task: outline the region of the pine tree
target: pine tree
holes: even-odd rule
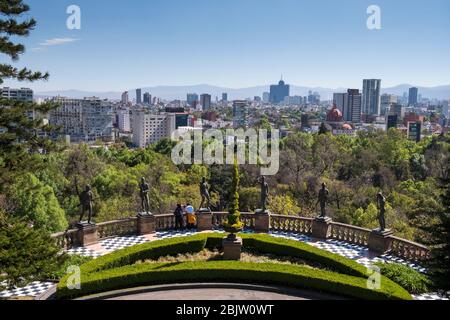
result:
[[[52,131],[52,127],[43,124],[42,120],[29,117],[29,113],[44,114],[56,106],[48,103],[38,105],[32,102],[25,102],[7,99],[0,99],[0,193],[3,186],[8,185],[13,179],[13,174],[22,170],[38,170],[39,159],[35,156],[37,152],[46,152],[55,146],[44,136]],[[19,37],[27,37],[36,25],[36,20],[22,18],[31,9],[21,0],[1,0],[0,5],[0,53],[9,57],[13,62],[18,60],[20,55],[25,52],[25,47],[21,44],[12,41]],[[10,64],[0,63],[0,86],[7,80],[11,80],[32,82],[39,80],[48,80],[49,73],[34,72],[26,68],[19,69]]]
[[[43,280],[48,275],[59,268],[66,258],[66,255],[59,255],[59,250],[54,241],[46,231],[42,229],[34,228],[26,222],[0,212],[0,284],[6,283],[7,288],[11,288],[24,285],[32,281]]]
[[[438,224],[425,229],[431,233],[433,240],[430,244],[431,252],[431,258],[428,263],[428,269],[433,280],[437,287],[446,291],[450,290],[450,179],[446,180],[443,188],[444,190],[442,197],[443,211],[436,213],[439,221]],[[449,164],[449,171],[450,169],[450,162]]]
[[[49,126],[44,126],[42,120],[29,117],[30,113],[44,114],[56,106],[52,104],[38,104],[7,99],[0,99],[0,193],[7,191],[18,177],[27,172],[36,171],[43,163],[39,154],[47,152],[55,146],[44,136],[53,129]],[[0,284],[4,279],[9,287],[25,284],[34,280],[38,280],[50,271],[58,267],[58,263],[63,256],[59,255],[59,250],[46,229],[33,226],[31,221],[26,221],[24,217],[18,218],[0,211]],[[26,37],[36,25],[36,20],[22,17],[31,9],[21,0],[0,0],[0,54],[4,54],[14,62],[25,52],[25,48],[22,44],[12,42],[20,37]],[[0,63],[0,86],[5,80],[26,81],[31,82],[39,80],[48,80],[48,73],[34,72],[26,68],[19,69],[9,64]]]

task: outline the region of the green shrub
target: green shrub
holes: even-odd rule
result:
[[[378,290],[368,289],[367,282],[366,269],[353,261],[297,241],[272,237],[268,235],[241,235],[244,241],[244,246],[263,253],[272,253],[282,255],[289,255],[330,266],[341,273],[326,270],[314,269],[301,266],[267,263],[247,263],[235,261],[204,261],[173,263],[134,264],[135,262],[148,259],[156,259],[162,256],[199,252],[205,248],[220,248],[224,234],[207,233],[188,237],[181,237],[155,241],[117,251],[86,263],[81,266],[81,290],[68,290],[67,285],[68,276],[64,277],[58,285],[57,294],[59,298],[71,298],[99,292],[143,285],[180,282],[205,281],[235,281],[253,283],[285,285],[334,293],[356,298],[369,299],[412,299],[407,291],[386,277],[382,276],[382,288]]]
[[[65,275],[66,275],[68,267],[71,266],[80,266],[92,260],[92,258],[79,255],[68,255],[67,259],[64,262],[62,266],[53,272],[47,275],[46,278],[49,279],[53,280],[60,279]]]
[[[411,268],[411,267],[400,264],[392,263],[375,263],[380,269],[380,273],[388,278],[392,280],[401,286],[409,292],[415,294],[419,294],[428,292],[428,287],[431,286],[431,282],[428,277]]]
[[[324,270],[320,270],[299,266],[268,263],[246,263],[235,261],[212,261],[208,262],[201,261],[195,262],[151,264],[137,264],[90,274],[82,275],[82,283],[81,290],[68,290],[62,281],[58,286],[58,298],[67,298],[81,296],[94,293],[131,287],[146,285],[200,281],[216,281],[270,284],[280,285],[311,289],[338,294],[350,297],[365,299],[412,299],[408,292],[390,280],[383,281],[381,290],[372,290],[367,287],[367,282],[365,278],[346,275]]]

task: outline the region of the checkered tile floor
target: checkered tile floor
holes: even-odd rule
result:
[[[143,236],[128,236],[126,237],[119,237],[111,238],[104,240],[100,241],[100,245],[107,251],[113,251],[121,249],[135,245],[142,244],[149,241]]]
[[[21,297],[35,297],[45,292],[49,289],[55,285],[55,283],[47,282],[42,282],[36,281],[25,287],[19,288],[18,288],[11,290],[0,291],[0,298]]]
[[[383,255],[376,257],[371,256],[368,249],[364,247],[335,240],[317,241],[308,236],[286,232],[270,232],[271,236],[286,238],[303,242],[308,243],[318,248],[326,250],[335,253],[353,260],[369,268],[374,262],[399,263],[407,265],[421,272],[426,272],[425,268],[394,256],[388,255]],[[99,244],[103,250],[99,251],[83,247],[68,250],[68,254],[76,254],[96,258],[110,252],[135,245],[148,242],[149,240],[143,236],[130,236],[126,237],[118,237],[102,240]],[[19,288],[9,291],[4,291],[0,292],[0,298],[29,296],[34,297],[44,292],[56,284],[45,282],[34,282],[23,288]],[[165,231],[156,233],[154,238],[161,239],[194,235],[198,232],[194,230],[185,230],[181,231]],[[413,295],[415,300],[448,300],[435,293],[429,293],[421,295]],[[246,230],[242,233],[255,233],[251,230]],[[213,232],[224,232],[220,228]]]
[[[67,250],[67,253],[73,255],[78,255],[86,257],[96,258],[101,256],[105,254],[103,253],[94,251],[94,250],[84,247],[78,247]]]

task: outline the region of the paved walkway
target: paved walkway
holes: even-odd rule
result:
[[[304,242],[319,248],[335,253],[353,260],[367,267],[371,267],[374,262],[395,263],[399,263],[407,265],[421,272],[425,272],[425,269],[419,265],[391,255],[384,255],[376,256],[369,252],[368,248],[335,240],[315,240],[308,236],[286,232],[270,232],[270,234],[276,237],[282,237]],[[120,249],[147,242],[157,240],[168,238],[193,235],[197,233],[194,231],[164,231],[151,235],[139,236],[116,237],[103,240],[96,244],[91,246],[75,248],[68,250],[68,254],[77,254],[96,258]],[[0,292],[0,298],[19,296],[37,296],[47,290],[55,284],[47,282],[35,282],[26,287],[13,290]],[[418,300],[447,300],[433,293],[415,296],[413,297]],[[250,230],[243,233],[254,233]],[[215,232],[224,232],[217,229]]]

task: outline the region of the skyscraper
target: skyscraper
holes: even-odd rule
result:
[[[228,94],[226,93],[222,93],[222,102],[227,102],[228,100]]]
[[[344,105],[345,107],[343,112],[344,120],[345,121],[350,121],[354,123],[360,123],[361,121],[361,112],[362,100],[362,96],[358,89],[348,89],[348,90],[344,97],[345,101],[344,100]]]
[[[141,104],[142,102],[142,90],[140,89],[136,89],[136,104]]]
[[[418,89],[417,87],[413,87],[409,89],[409,92],[408,105],[413,106],[417,104],[418,102]]]
[[[265,103],[269,103],[270,101],[270,93],[268,92],[264,92],[263,95],[263,102]]]
[[[196,108],[197,104],[198,104],[199,96],[197,94],[193,93],[188,93],[187,96],[187,104],[192,108]]]
[[[122,104],[126,105],[127,103],[128,105],[129,100],[129,96],[128,91],[126,91],[122,93],[121,100]]]
[[[206,111],[210,109],[211,107],[211,95],[207,94],[202,94],[200,97],[200,104],[202,105],[203,111]]]
[[[146,92],[145,94],[144,92],[143,99],[144,104],[151,105],[152,99],[152,97],[150,93],[148,92]]]
[[[277,104],[283,102],[285,97],[290,95],[290,86],[285,84],[284,80],[280,80],[278,84],[279,85],[271,85],[270,88],[270,93],[269,102],[275,104]]]
[[[381,111],[381,102],[380,97],[381,83],[381,79],[363,79],[363,96],[362,113],[368,115],[380,115]]]
[[[340,111],[344,114],[345,104],[345,97],[346,93],[334,93],[333,96],[333,102]]]

